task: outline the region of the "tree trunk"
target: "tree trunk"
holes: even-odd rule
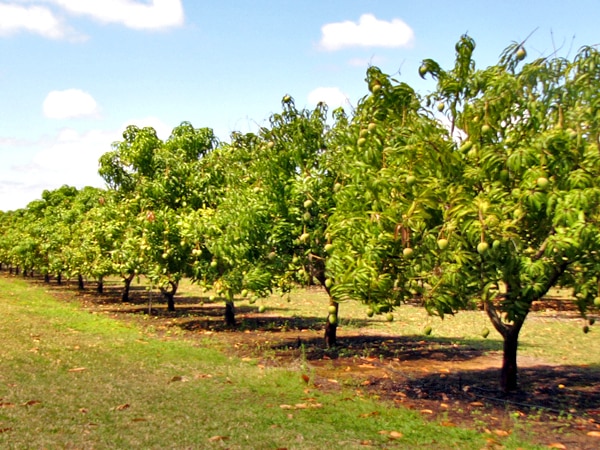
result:
[[[44,282],[46,283],[50,283],[50,277],[49,273],[46,272],[44,275]]]
[[[226,325],[229,326],[233,327],[236,325],[235,314],[234,302],[233,299],[227,299],[225,305],[225,317],[224,315]]]
[[[104,286],[103,277],[99,277],[97,287],[97,293],[99,294],[103,294],[104,290]]]
[[[78,289],[80,290],[84,290],[85,286],[84,285],[84,280],[82,274],[78,274]]]
[[[339,304],[332,299],[330,289],[327,285],[327,279],[325,271],[325,259],[313,254],[309,254],[309,271],[311,280],[315,277],[328,294],[330,301],[329,306],[335,308],[335,313],[328,312],[325,329],[324,338],[326,346],[330,348],[337,346],[337,331]]]
[[[163,295],[167,302],[167,310],[173,312],[171,311],[175,311],[175,306],[174,297],[176,293],[178,287],[178,283],[174,281],[169,281],[170,289],[166,289],[162,287],[160,289]]]
[[[517,390],[518,384],[518,375],[517,360],[518,340],[519,334],[527,315],[527,312],[521,317],[515,319],[513,323],[504,323],[491,301],[484,302],[484,308],[487,314],[495,328],[503,337],[503,359],[500,377],[500,387],[502,391],[506,393]]]
[[[337,344],[337,334],[338,318],[339,304],[331,299],[328,312],[327,320],[324,337],[326,345],[329,348],[335,347]]]
[[[19,275],[20,273],[20,268],[21,267],[17,266],[15,268],[15,275]]]
[[[518,348],[518,338],[520,327],[516,327],[510,329],[504,336],[503,357],[500,380],[500,386],[503,392],[507,393],[516,390],[518,386],[517,350]]]
[[[60,272],[59,272],[56,277],[57,281],[57,284],[60,285],[62,284],[62,276]]]
[[[129,300],[129,296],[130,288],[132,281],[134,277],[133,273],[123,279],[124,283],[124,288],[122,294],[121,301],[124,302],[128,302]]]

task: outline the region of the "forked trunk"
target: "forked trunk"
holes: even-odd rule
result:
[[[518,372],[517,361],[518,339],[520,331],[524,323],[527,314],[521,317],[516,319],[511,323],[504,323],[491,301],[487,301],[484,305],[487,314],[495,328],[503,337],[503,357],[500,375],[500,387],[502,391],[506,393],[514,391],[518,388]]]
[[[178,283],[174,281],[169,281],[169,285],[170,289],[162,287],[160,289],[163,295],[167,302],[167,310],[172,312],[175,311],[175,305],[174,298],[178,287]]]
[[[129,300],[130,287],[133,279],[134,278],[134,274],[133,273],[124,278],[124,288],[122,294],[121,301],[124,302],[128,302]]]

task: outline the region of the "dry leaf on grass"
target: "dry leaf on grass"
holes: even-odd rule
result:
[[[225,436],[215,435],[217,436],[213,436],[208,439],[209,442],[213,442],[224,441],[229,439],[229,437]]]
[[[15,405],[14,403],[6,402],[0,402],[0,408],[10,408],[15,407]]]
[[[194,374],[194,379],[200,379],[211,378],[214,376],[210,374],[196,374],[195,376]]]
[[[495,434],[502,437],[509,436],[511,432],[503,430],[499,429],[494,429],[493,432]]]
[[[0,428],[0,434],[6,432],[11,431],[12,429],[12,427],[6,427],[4,428]]]
[[[68,372],[74,373],[81,372],[85,371],[87,369],[84,367],[78,367],[69,369],[68,368]]]
[[[595,437],[600,437],[600,432],[598,431],[591,431],[587,433],[588,436]]]
[[[288,410],[308,409],[312,409],[321,408],[323,405],[320,403],[300,403],[293,405],[285,404],[281,404],[280,407],[281,409]]]
[[[130,404],[126,404],[119,405],[114,408],[113,409],[117,411],[122,411],[127,409],[130,408]]]
[[[561,449],[566,449],[568,448],[564,445],[560,443],[552,443],[548,445],[548,448]]]
[[[392,439],[399,439],[403,437],[403,434],[400,432],[396,431],[392,431],[389,433],[389,437]]]
[[[23,406],[28,406],[26,407],[37,405],[42,403],[41,401],[37,400],[31,400],[29,401],[24,403]]]

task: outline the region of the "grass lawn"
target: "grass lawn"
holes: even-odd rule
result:
[[[239,330],[220,333],[222,303],[208,301],[209,294],[184,280],[178,295],[176,314],[166,312],[153,293],[154,315],[146,315],[144,303],[117,305],[107,296],[84,295],[61,287],[62,299],[77,298],[78,302],[57,300],[57,288],[12,277],[0,277],[0,447],[7,448],[384,448],[536,448],[538,430],[522,422],[519,415],[508,415],[495,424],[488,423],[499,410],[480,413],[477,408],[469,412],[468,428],[443,416],[432,419],[416,406],[409,410],[372,389],[396,368],[431,371],[432,378],[444,362],[428,359],[452,347],[453,356],[468,348],[478,355],[496,355],[503,345],[481,311],[468,311],[441,319],[427,316],[421,308],[404,306],[395,311],[393,323],[378,315],[368,319],[362,306],[352,302],[341,304],[339,333],[342,344],[334,361],[312,361],[310,351],[289,353],[275,364],[265,364],[278,353],[271,345],[285,335],[306,337],[296,324],[317,337],[324,323],[328,301],[321,290],[297,290],[288,298],[275,295],[251,305],[246,301],[237,301]],[[598,364],[600,334],[593,325],[591,333],[582,333],[583,321],[570,311],[551,310],[532,314],[522,332],[520,356],[566,367]],[[406,358],[406,342],[417,343],[425,356],[409,362],[393,362]],[[351,336],[366,334],[381,338],[380,343],[352,348]],[[317,369],[342,381],[332,390],[317,383]],[[543,442],[594,443],[582,431],[570,441],[560,434]],[[369,370],[364,358],[381,362],[379,372]],[[362,378],[344,378],[351,362]],[[80,308],[82,300],[97,306],[86,311]],[[480,335],[484,327],[492,330],[487,340]],[[432,336],[422,335],[425,325],[433,328]],[[259,305],[267,306],[266,313],[256,314]],[[458,361],[451,370],[462,370],[464,364]],[[143,285],[137,285],[137,295],[144,294]],[[121,320],[128,315],[136,320]],[[449,407],[464,408],[464,404]]]
[[[311,448],[441,448],[480,449],[488,443],[486,434],[424,420],[418,412],[396,407],[350,390],[325,394],[303,380],[306,371],[302,361],[286,368],[271,368],[223,354],[207,340],[187,340],[183,337],[152,336],[137,326],[80,310],[77,305],[58,301],[41,287],[17,279],[0,278],[0,356],[0,448]],[[533,448],[509,435],[501,441],[508,448]]]

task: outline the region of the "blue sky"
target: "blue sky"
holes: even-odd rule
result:
[[[128,124],[155,127],[164,140],[173,127],[185,120],[197,127],[212,127],[221,140],[227,141],[232,131],[251,131],[266,123],[269,115],[280,110],[281,97],[292,94],[298,107],[312,107],[321,99],[333,107],[341,105],[351,108],[367,91],[364,81],[367,65],[375,65],[426,94],[433,86],[417,77],[421,60],[431,57],[447,68],[453,62],[455,42],[466,32],[477,41],[476,62],[481,68],[496,62],[501,51],[512,42],[529,38],[525,44],[529,58],[552,55],[571,56],[582,46],[600,44],[600,3],[596,0],[447,1],[357,0],[297,1],[111,0],[0,0],[0,210],[23,208],[47,189],[55,189],[64,184],[104,186],[97,173],[99,155],[109,150]]]

